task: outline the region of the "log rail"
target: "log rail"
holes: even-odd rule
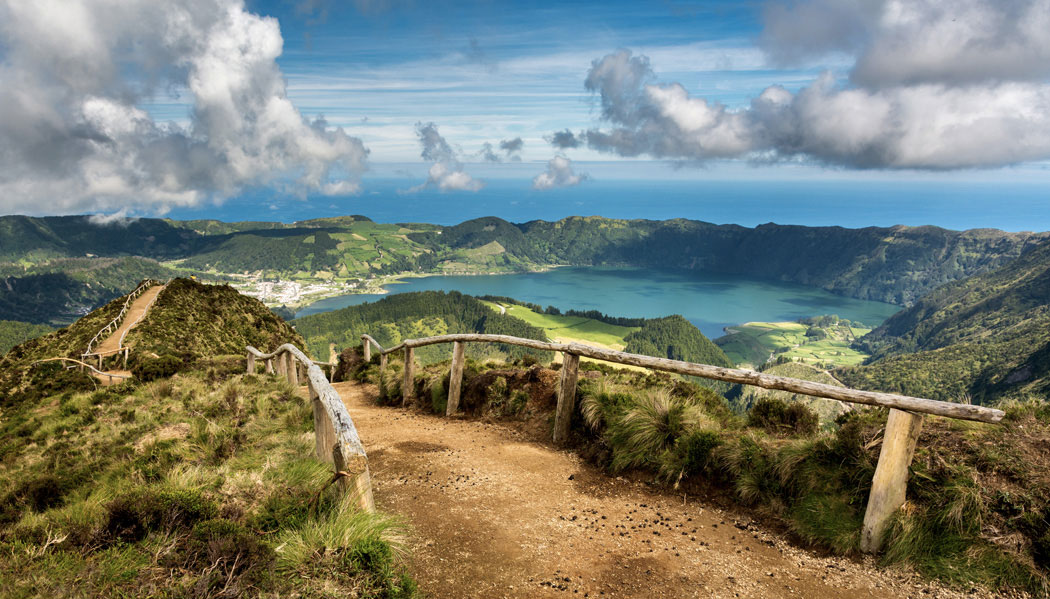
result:
[[[367,456],[352,419],[342,400],[319,366],[331,366],[334,373],[334,365],[312,361],[300,350],[292,344],[284,344],[270,353],[264,353],[251,346],[247,346],[247,373],[254,375],[258,359],[265,361],[265,372],[285,377],[297,387],[304,378],[313,407],[316,457],[333,465],[343,491],[355,494],[360,507],[367,511],[375,511]]]
[[[163,284],[159,281],[151,279],[145,279],[136,289],[129,293],[118,315],[110,322],[99,330],[93,338],[88,342],[86,349],[80,357],[86,359],[93,356],[97,357],[100,369],[104,354],[93,351],[94,346],[111,333],[116,331],[136,298],[153,286]],[[118,349],[107,353],[112,354],[124,352],[125,365],[127,361],[127,352],[123,345],[123,334]]]
[[[894,512],[904,504],[909,469],[921,429],[922,419],[925,414],[994,424],[1002,420],[1004,412],[998,409],[911,397],[897,394],[851,389],[743,369],[729,368],[634,354],[575,343],[563,344],[503,335],[477,334],[453,334],[407,340],[385,350],[372,336],[361,335],[364,359],[369,362],[373,345],[380,355],[380,369],[384,369],[389,354],[403,350],[405,362],[402,387],[403,404],[411,399],[414,392],[414,348],[443,343],[454,343],[446,416],[457,413],[461,394],[465,344],[475,342],[507,344],[563,354],[553,435],[554,443],[564,443],[568,437],[574,407],[580,357],[674,373],[866,405],[885,407],[890,409],[861,534],[861,550],[872,554],[880,549]]]

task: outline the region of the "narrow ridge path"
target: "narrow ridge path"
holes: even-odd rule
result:
[[[820,598],[975,597],[991,595],[958,591],[927,583],[902,570],[877,570],[870,558],[862,562],[797,549],[783,538],[698,500],[652,490],[644,484],[606,475],[571,453],[528,440],[523,433],[499,424],[439,417],[374,404],[375,386],[352,383],[334,384],[351,414],[368,453],[377,508],[404,517],[410,525],[411,570],[427,596],[445,598],[737,598]]]
[[[120,341],[125,332],[130,330],[137,325],[153,301],[166,286],[162,285],[153,285],[133,301],[127,312],[123,321],[116,330],[94,349],[94,353],[107,355],[121,349]]]

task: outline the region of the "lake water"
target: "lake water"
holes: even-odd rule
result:
[[[548,272],[501,275],[455,276],[437,276],[407,279],[388,288],[391,293],[431,290],[458,291],[471,295],[500,295],[545,306],[554,305],[561,309],[597,310],[613,316],[652,317],[682,314],[710,338],[722,336],[724,327],[751,321],[791,321],[802,317],[830,314],[872,325],[879,324],[901,308],[890,304],[846,298],[815,288],[737,276],[684,271],[661,271],[626,269],[560,268]],[[384,295],[359,294],[334,297],[311,304],[297,313],[297,317],[383,299]]]

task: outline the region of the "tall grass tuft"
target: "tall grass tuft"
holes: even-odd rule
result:
[[[664,451],[673,446],[678,438],[700,428],[713,428],[714,424],[701,408],[684,398],[672,396],[665,388],[648,389],[635,399],[634,405],[617,421],[609,425],[610,441],[614,451],[610,469],[616,471],[653,464]]]
[[[356,498],[348,495],[332,510],[318,519],[309,520],[296,530],[284,531],[277,540],[277,566],[279,570],[287,572],[304,570],[312,560],[328,555],[352,552],[356,547],[377,541],[387,544],[398,559],[404,557],[406,527],[397,519],[389,516],[361,511],[357,506]]]

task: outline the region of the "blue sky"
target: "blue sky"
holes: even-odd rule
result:
[[[849,66],[831,59],[805,68],[772,68],[754,42],[760,32],[761,3],[751,2],[470,2],[375,2],[362,11],[355,3],[318,1],[313,3],[284,1],[248,2],[249,10],[279,19],[285,50],[277,62],[288,82],[288,95],[306,117],[323,115],[330,124],[342,126],[363,139],[371,151],[370,160],[377,163],[419,161],[420,149],[414,123],[434,121],[447,141],[459,147],[468,163],[483,144],[520,136],[525,143],[522,158],[527,161],[549,160],[553,151],[543,137],[556,130],[588,128],[596,122],[595,98],[582,85],[592,61],[622,47],[650,57],[659,79],[681,82],[690,92],[738,108],[770,85],[779,84],[793,90],[813,81],[824,68]],[[187,93],[180,104],[164,96],[148,110],[161,119],[187,120],[191,107]],[[582,148],[571,153],[578,160],[611,160],[619,157]]]
[[[518,179],[532,191],[585,186],[593,180],[775,180],[908,182],[1046,185],[1050,177],[1050,0],[790,0],[687,2],[546,2],[383,0],[122,0],[117,11],[110,0],[43,0],[0,4],[0,212],[9,213],[161,214],[199,209],[251,193],[292,197],[362,197],[370,179],[404,178],[400,193],[478,194],[490,179]]]

